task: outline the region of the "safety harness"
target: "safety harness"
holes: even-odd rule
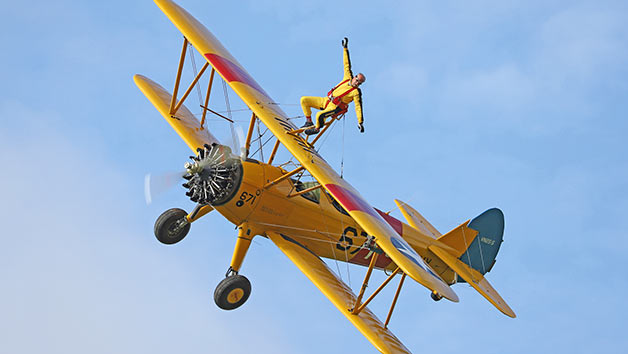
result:
[[[342,97],[343,97],[349,93],[356,89],[356,88],[352,86],[351,88],[340,95],[336,97],[333,96],[333,92],[339,87],[344,84],[350,81],[350,79],[346,79],[330,90],[327,95],[328,99],[323,109],[326,109],[328,105],[330,102],[337,106],[340,106]],[[342,109],[347,108],[345,107],[341,107]],[[346,104],[342,105],[346,107]]]

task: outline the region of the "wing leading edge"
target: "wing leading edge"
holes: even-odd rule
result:
[[[141,75],[134,75],[134,81],[138,87],[163,116],[176,132],[185,142],[192,151],[196,152],[196,148],[201,148],[206,144],[219,143],[217,139],[206,129],[200,127],[200,123],[184,104],[182,105],[177,113],[176,117],[171,116],[169,112],[172,95],[158,84],[148,78]]]
[[[297,241],[286,235],[271,232],[266,233],[273,242],[314,284],[377,349],[383,353],[411,353],[408,349],[393,335],[367,307],[357,315],[353,315],[349,310],[355,303],[356,297],[349,287],[336,276],[323,261],[312,252]]]
[[[354,188],[337,174],[308,142],[299,135],[289,133],[297,128],[261,87],[213,35],[213,34],[185,10],[170,0],[155,0],[158,6],[193,45],[207,60],[238,95],[277,138],[293,155],[348,212],[365,231],[375,237],[377,243],[400,268],[405,273],[416,281],[452,301],[458,302],[457,295],[422,259],[412,248],[365,200]]]

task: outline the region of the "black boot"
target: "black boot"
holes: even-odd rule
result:
[[[313,135],[318,133],[319,132],[319,128],[313,127],[314,128],[310,128],[306,130],[305,129],[305,134],[309,135]]]

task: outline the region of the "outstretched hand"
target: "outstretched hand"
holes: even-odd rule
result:
[[[364,133],[364,128],[363,123],[359,123],[358,126],[358,130],[359,128],[360,133]]]
[[[343,48],[347,48],[348,44],[348,38],[346,37],[344,37],[343,41],[342,39],[342,44]]]

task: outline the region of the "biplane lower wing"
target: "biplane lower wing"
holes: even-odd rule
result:
[[[218,141],[206,128],[202,128],[198,120],[183,104],[174,116],[170,114],[170,110],[172,95],[161,86],[148,78],[141,75],[134,75],[134,81],[138,87],[163,116],[176,132],[195,153],[197,148],[201,148],[206,144],[218,143]]]
[[[321,259],[303,245],[289,236],[273,232],[267,232],[268,236],[273,242],[314,284],[377,349],[383,353],[411,353],[408,349],[392,334],[370,310],[366,308],[356,315],[352,314],[349,310],[356,303],[356,297],[349,287],[335,275]]]
[[[299,134],[293,133],[297,128],[262,88],[214,36],[210,31],[185,10],[170,0],[155,0],[156,4],[238,95],[276,137],[311,174],[335,198],[366,232],[375,237],[376,242],[399,267],[405,273],[416,281],[452,301],[458,302],[457,295],[423,260],[416,252],[364,199],[354,188],[337,174],[318,153],[315,148]]]

